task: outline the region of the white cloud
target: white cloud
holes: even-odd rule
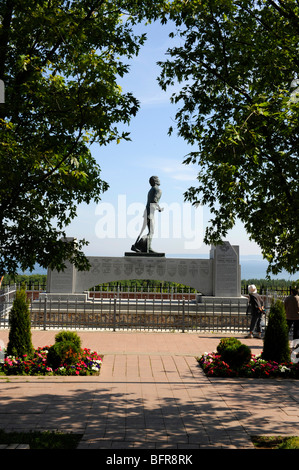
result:
[[[142,106],[157,105],[165,104],[169,105],[170,101],[170,97],[172,93],[167,93],[162,91],[160,92],[156,92],[155,88],[154,90],[153,88],[152,93],[146,95],[140,96],[136,95],[137,98],[140,102]]]
[[[196,181],[197,174],[195,169],[193,165],[189,166],[185,165],[180,162],[175,160],[162,158],[155,161],[155,165],[157,169],[158,169],[162,172],[167,174],[171,178],[178,181]],[[151,166],[153,166],[153,160],[156,159],[151,159]]]

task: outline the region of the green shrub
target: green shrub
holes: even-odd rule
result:
[[[70,341],[59,341],[49,348],[47,356],[47,365],[54,370],[63,365],[74,365],[77,363],[80,353],[80,349],[74,342]]]
[[[217,351],[223,361],[227,363],[231,367],[237,369],[243,365],[249,362],[251,358],[251,351],[249,347],[241,343],[237,338],[231,337],[233,338],[222,338],[220,342],[217,347]]]
[[[55,370],[60,366],[65,365],[74,365],[77,363],[81,350],[81,339],[76,332],[62,331],[55,335],[55,344],[49,348],[47,358],[47,362],[48,366]]]
[[[238,369],[251,360],[251,350],[248,346],[244,344],[239,344],[241,345],[233,345],[228,347],[224,349],[221,355],[222,360],[227,363],[234,369]]]
[[[291,361],[290,360],[289,333],[283,301],[278,300],[272,304],[270,310],[268,324],[265,333],[262,358],[268,361],[274,361],[280,363]]]
[[[72,342],[78,347],[76,348],[81,348],[81,339],[76,332],[64,331],[60,331],[55,337],[55,342],[66,342],[64,341]]]
[[[224,350],[229,347],[233,347],[240,346],[242,343],[237,339],[233,337],[228,337],[230,338],[222,338],[220,341],[220,342],[217,347],[217,353],[221,355]]]
[[[7,348],[7,356],[13,355],[11,356],[21,357],[25,355],[32,356],[34,351],[32,343],[29,303],[25,290],[16,291],[16,297],[9,315],[9,326],[10,324],[9,338]]]

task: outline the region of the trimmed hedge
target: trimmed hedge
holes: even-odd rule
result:
[[[234,338],[222,338],[220,342],[217,347],[217,351],[220,355],[222,360],[228,364],[233,368],[238,369],[242,367],[243,365],[248,363],[251,359],[251,349],[246,345],[241,343],[238,339]]]

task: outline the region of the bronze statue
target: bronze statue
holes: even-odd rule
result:
[[[146,207],[144,213],[144,220],[142,228],[140,233],[134,245],[131,246],[132,251],[144,253],[155,253],[152,249],[151,244],[154,231],[154,213],[157,209],[160,213],[163,209],[158,204],[162,194],[160,187],[160,182],[158,176],[152,176],[149,180],[151,187],[148,193],[147,202]],[[148,234],[144,237],[140,238],[143,232],[146,227],[148,228]]]

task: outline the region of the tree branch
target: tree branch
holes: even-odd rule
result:
[[[11,23],[14,6],[14,0],[7,0],[4,14],[3,18],[2,27],[0,30],[0,78],[3,79],[5,72],[5,65],[7,54],[7,47],[9,40],[10,25]]]

